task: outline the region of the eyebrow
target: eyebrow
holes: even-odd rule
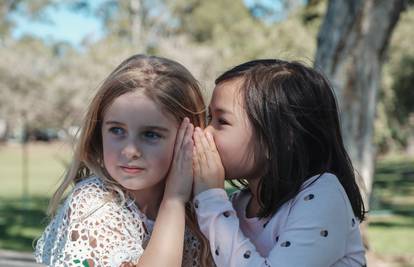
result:
[[[224,108],[218,108],[212,109],[209,105],[209,109],[208,107],[210,114],[212,111],[220,113],[224,113],[233,114],[233,112]]]
[[[164,132],[169,132],[170,130],[168,128],[157,125],[146,125],[143,127],[141,127],[145,130],[156,130]],[[126,125],[126,124],[121,122],[115,121],[107,121],[106,120],[105,125]]]

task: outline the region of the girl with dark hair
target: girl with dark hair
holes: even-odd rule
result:
[[[334,93],[328,81],[317,71],[300,63],[269,59],[251,61],[233,68],[218,77],[209,108],[209,126],[203,131],[197,126],[194,133],[195,148],[194,155],[194,204],[201,230],[209,240],[213,257],[217,266],[312,266],[316,267],[333,266],[365,266],[365,254],[358,225],[364,218],[365,209],[351,162],[344,147]],[[231,180],[237,179],[242,188],[229,199],[224,190],[224,178]]]

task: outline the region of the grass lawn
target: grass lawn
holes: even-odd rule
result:
[[[369,221],[368,235],[373,251],[381,255],[392,257],[395,261],[407,262],[401,265],[405,267],[414,266],[414,181],[414,159],[409,159],[402,157],[390,157],[388,158],[379,160],[377,164],[373,193],[371,197],[371,209]]]
[[[1,183],[0,192],[0,248],[27,251],[32,250],[32,244],[34,239],[39,237],[46,223],[46,216],[45,211],[50,197],[56,188],[63,173],[71,153],[71,148],[64,144],[60,143],[44,144],[46,143],[32,143],[27,146],[28,156],[27,165],[28,171],[28,194],[24,199],[23,192],[22,179],[23,154],[21,146],[17,144],[13,144],[5,146],[0,146],[0,179]]]
[[[69,146],[62,143],[54,143],[50,144],[40,143],[30,143],[27,147],[28,161],[27,159],[28,175],[28,189],[29,196],[50,196],[55,190],[68,162],[71,149]],[[0,198],[17,198],[22,196],[23,189],[22,188],[23,173],[22,169],[23,163],[23,154],[21,146],[17,144],[10,144],[12,145],[0,146],[0,180],[2,184],[0,188]]]
[[[29,201],[23,201],[22,194],[22,148],[18,145],[0,146],[0,179],[1,183],[0,192],[0,248],[27,251],[32,251],[32,240],[40,236],[42,230],[47,222],[45,212],[49,198],[56,188],[63,173],[71,153],[71,147],[60,143],[47,144],[43,143],[35,143],[28,146]],[[398,158],[380,159],[377,165],[369,222],[368,235],[371,243],[372,251],[385,257],[389,257],[398,261],[402,258],[414,258],[414,159]],[[408,263],[397,265],[403,267],[414,266]]]

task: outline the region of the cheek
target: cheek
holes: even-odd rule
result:
[[[164,167],[169,167],[173,158],[173,149],[168,148],[168,149],[161,151],[161,152],[158,158],[157,156],[160,165]]]
[[[222,161],[222,163],[225,169],[229,169],[233,167],[239,161],[238,156],[240,153],[244,148],[241,144],[239,144],[238,140],[235,140],[233,136],[228,133],[224,132],[219,132],[214,135],[215,140],[217,148],[218,151]]]
[[[226,142],[226,138],[222,134],[215,132],[214,131],[213,136],[214,140],[218,151],[220,156],[222,159],[222,161],[225,154],[228,149],[228,143]]]
[[[117,151],[118,149],[114,142],[107,138],[108,137],[103,136],[102,141],[103,156],[104,162],[105,165],[108,166],[108,164],[112,163],[116,160],[117,156]]]
[[[103,163],[104,169],[108,172],[110,176],[114,178],[118,177],[117,170],[116,166],[118,165],[118,159],[116,155],[113,150],[104,147],[103,152]]]
[[[224,167],[226,172],[226,178],[231,179],[239,178],[244,177],[252,171],[253,167],[253,159],[252,152],[249,148],[251,136],[242,134],[240,131],[235,134],[228,133],[216,134],[215,137],[216,144]]]
[[[214,136],[216,144],[220,154],[223,154],[223,156],[227,155],[231,155],[233,157],[236,155],[240,155],[246,148],[248,141],[247,137],[246,137],[240,132],[232,131],[234,132],[228,131],[220,131],[222,132],[217,132]]]
[[[156,150],[155,150],[153,155],[152,156],[154,160],[154,163],[158,166],[156,166],[160,171],[165,172],[168,170],[173,159],[174,145],[174,140],[165,143]]]

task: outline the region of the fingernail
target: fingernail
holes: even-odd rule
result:
[[[185,117],[183,121],[187,123],[189,122],[189,118],[187,117]]]

